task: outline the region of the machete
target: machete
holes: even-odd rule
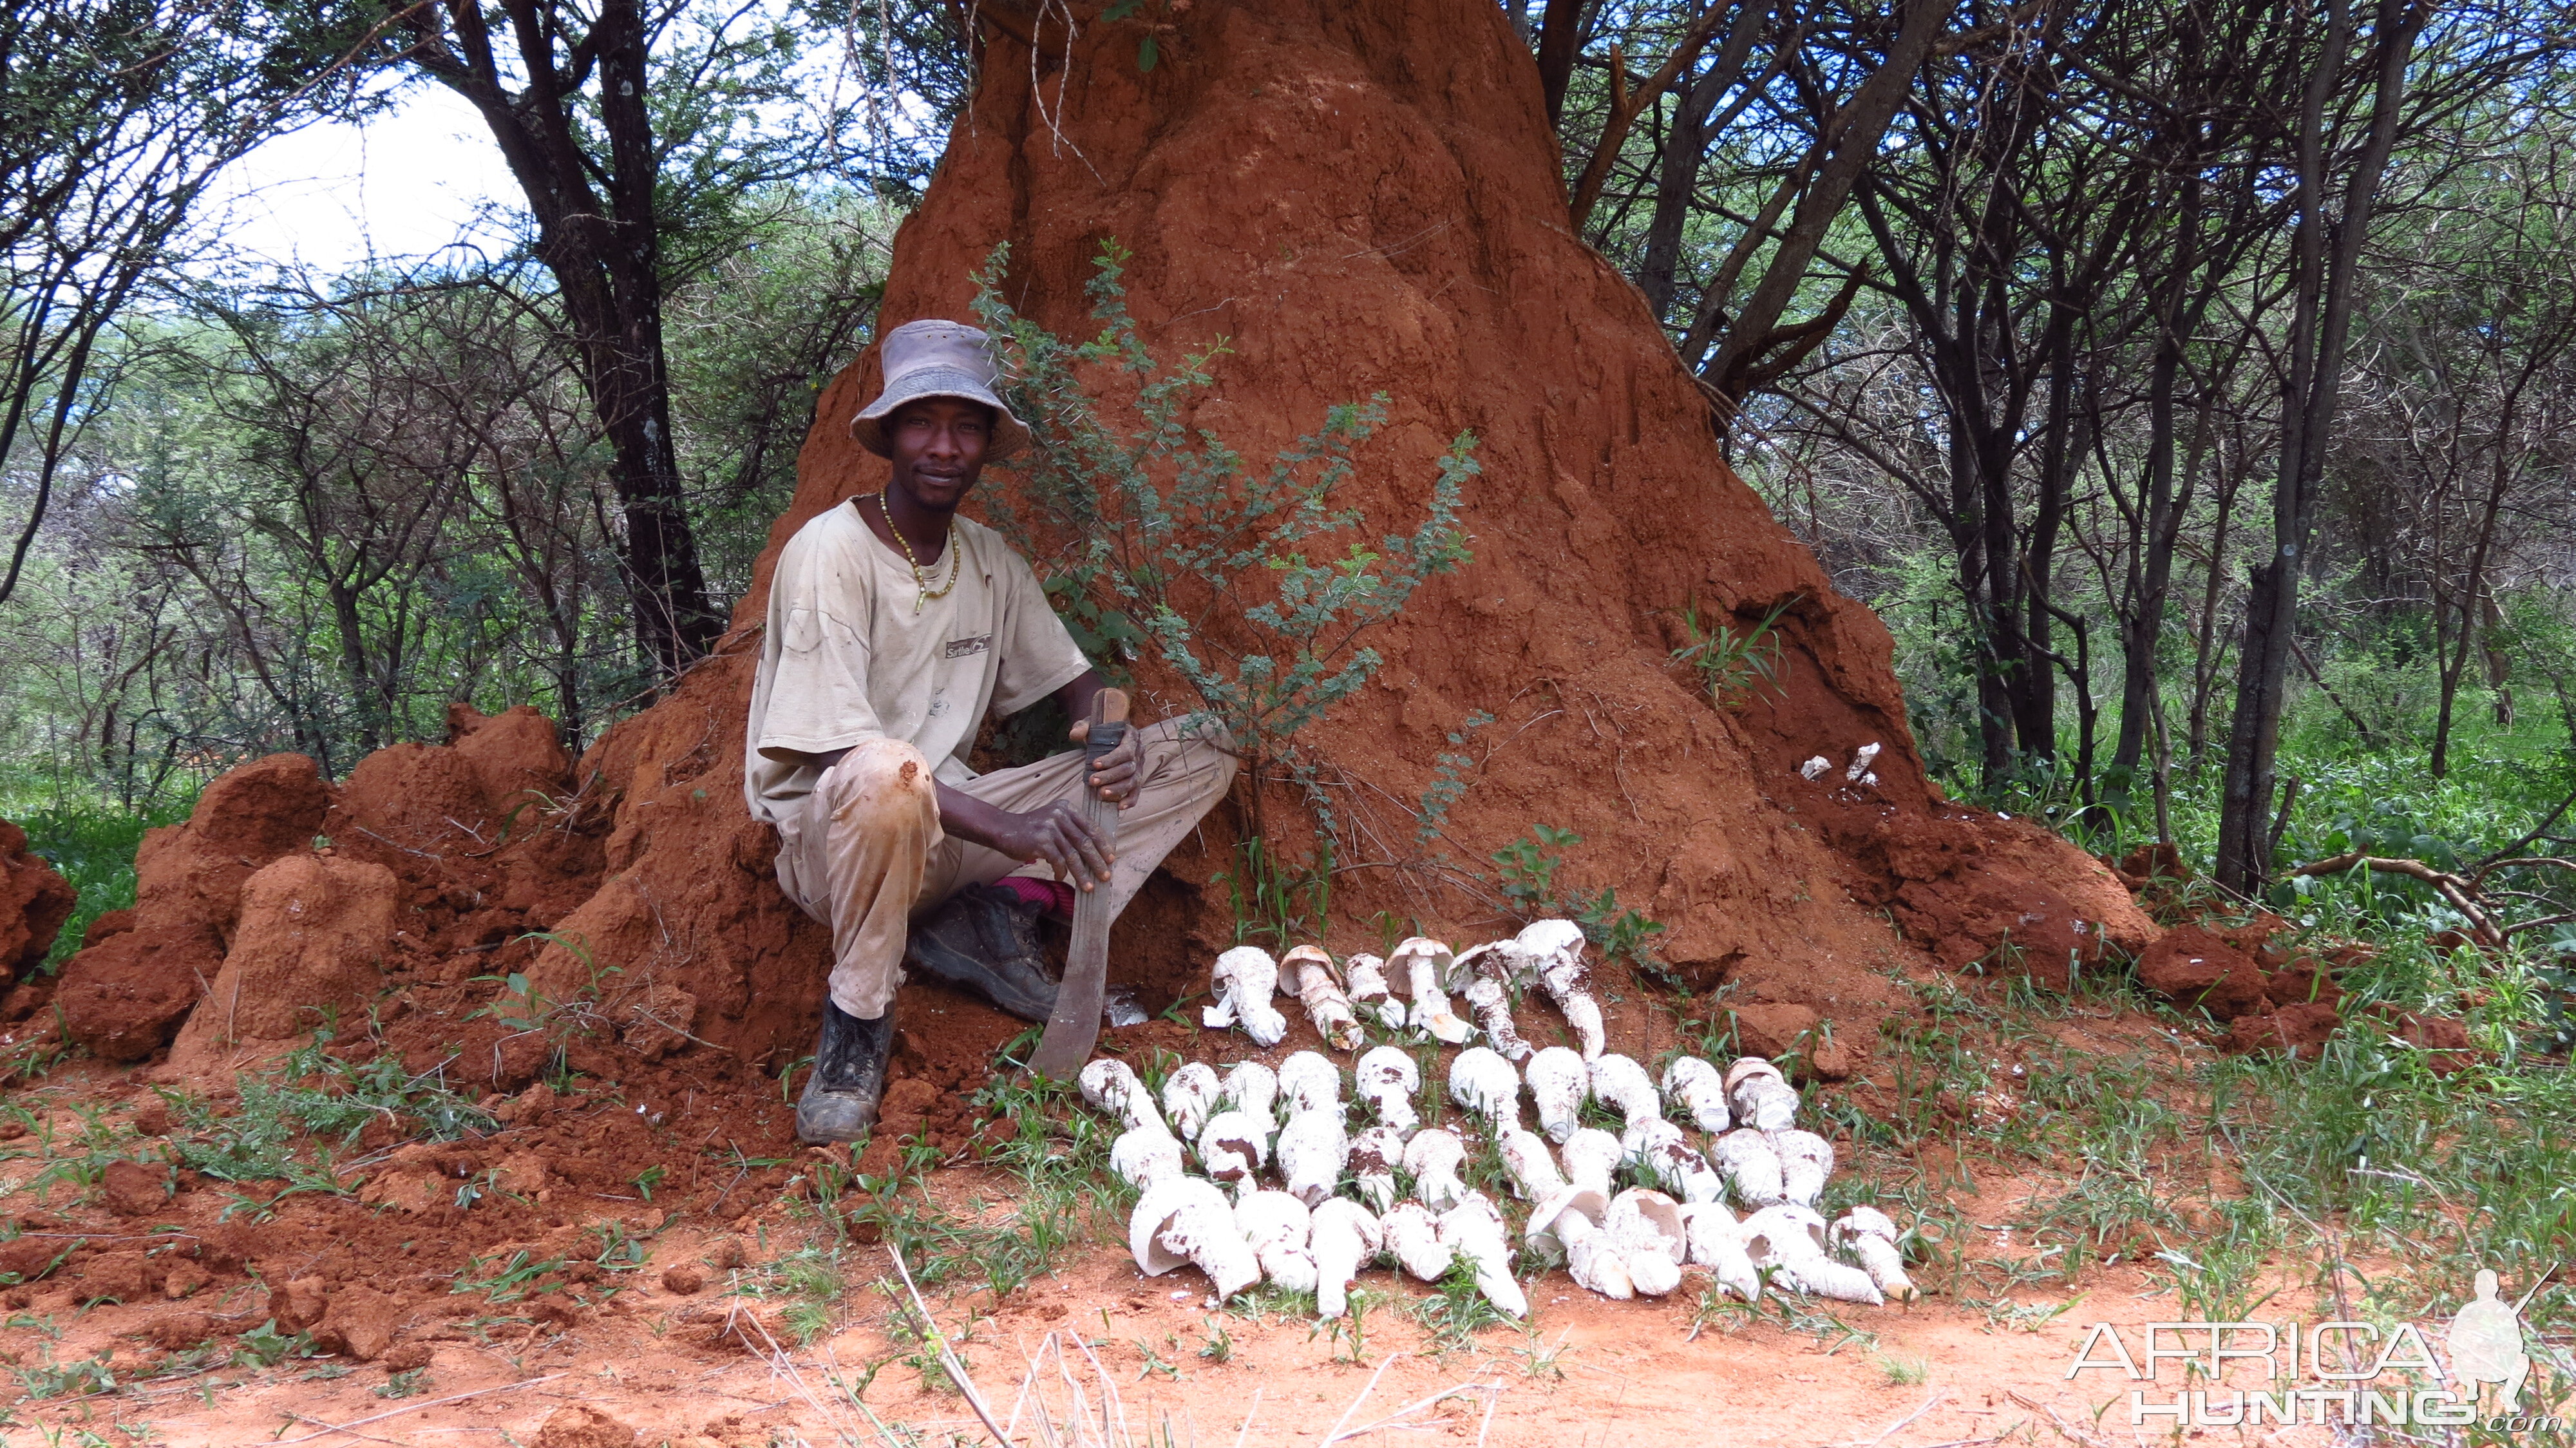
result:
[[[1071,1080],[1089,1058],[1101,1025],[1112,905],[1108,885],[1104,882],[1077,892],[1066,964],[1054,1009],[1030,1063],[1032,1072],[1057,1080]],[[1089,784],[1090,772],[1123,740],[1128,728],[1129,700],[1120,690],[1102,689],[1093,698],[1084,749],[1080,803],[1086,818],[1110,841],[1116,838],[1119,806]]]

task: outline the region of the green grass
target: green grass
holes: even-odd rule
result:
[[[77,949],[81,936],[100,913],[133,906],[136,891],[135,856],[146,830],[186,819],[192,800],[165,805],[144,813],[130,813],[100,804],[67,804],[37,810],[14,819],[26,831],[31,849],[49,861],[77,891],[76,905],[45,961],[45,970],[53,971]]]

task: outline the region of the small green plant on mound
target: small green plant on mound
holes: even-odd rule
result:
[[[1222,341],[1168,363],[1154,359],[1128,313],[1122,279],[1129,252],[1105,241],[1086,289],[1100,330],[1090,341],[1066,342],[1015,310],[1002,295],[1007,248],[997,248],[978,279],[977,312],[1006,358],[1005,398],[1036,442],[1019,461],[1018,506],[997,498],[990,506],[995,523],[1042,567],[1053,603],[1087,653],[1112,669],[1148,650],[1197,694],[1211,736],[1220,729],[1259,781],[1283,764],[1290,778],[1311,780],[1312,763],[1294,753],[1293,737],[1368,682],[1383,660],[1362,638],[1397,615],[1424,581],[1469,562],[1468,536],[1458,520],[1466,481],[1479,472],[1473,433],[1459,433],[1441,460],[1417,526],[1367,542],[1365,515],[1336,496],[1357,471],[1351,452],[1387,419],[1386,396],[1330,407],[1320,426],[1255,470],[1214,432],[1186,420],[1214,388],[1208,365],[1227,350]],[[1112,408],[1081,374],[1102,367],[1134,396]]]
[[[1742,707],[1765,689],[1781,691],[1784,653],[1781,637],[1774,629],[1778,619],[1803,596],[1795,594],[1773,606],[1752,628],[1739,631],[1719,615],[1704,626],[1695,603],[1684,608],[1683,623],[1689,643],[1673,651],[1672,658],[1697,670],[1714,706],[1728,711]]]

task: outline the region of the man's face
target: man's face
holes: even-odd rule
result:
[[[887,434],[895,481],[923,504],[941,510],[953,509],[977,481],[992,431],[993,414],[986,405],[962,399],[933,397],[905,404],[888,419]]]

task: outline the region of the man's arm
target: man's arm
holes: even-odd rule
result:
[[[1092,824],[1072,801],[1059,801],[1026,813],[1004,810],[933,779],[943,832],[1023,861],[1048,863],[1066,880],[1087,891],[1109,881],[1115,841]],[[1135,732],[1132,727],[1120,745],[1091,772],[1088,785],[1126,809],[1133,805],[1139,756]],[[1086,721],[1093,697],[1108,684],[1095,670],[1087,670],[1055,693],[1075,722],[1071,736],[1078,744],[1087,733]],[[840,749],[816,757],[826,769],[848,752]]]

